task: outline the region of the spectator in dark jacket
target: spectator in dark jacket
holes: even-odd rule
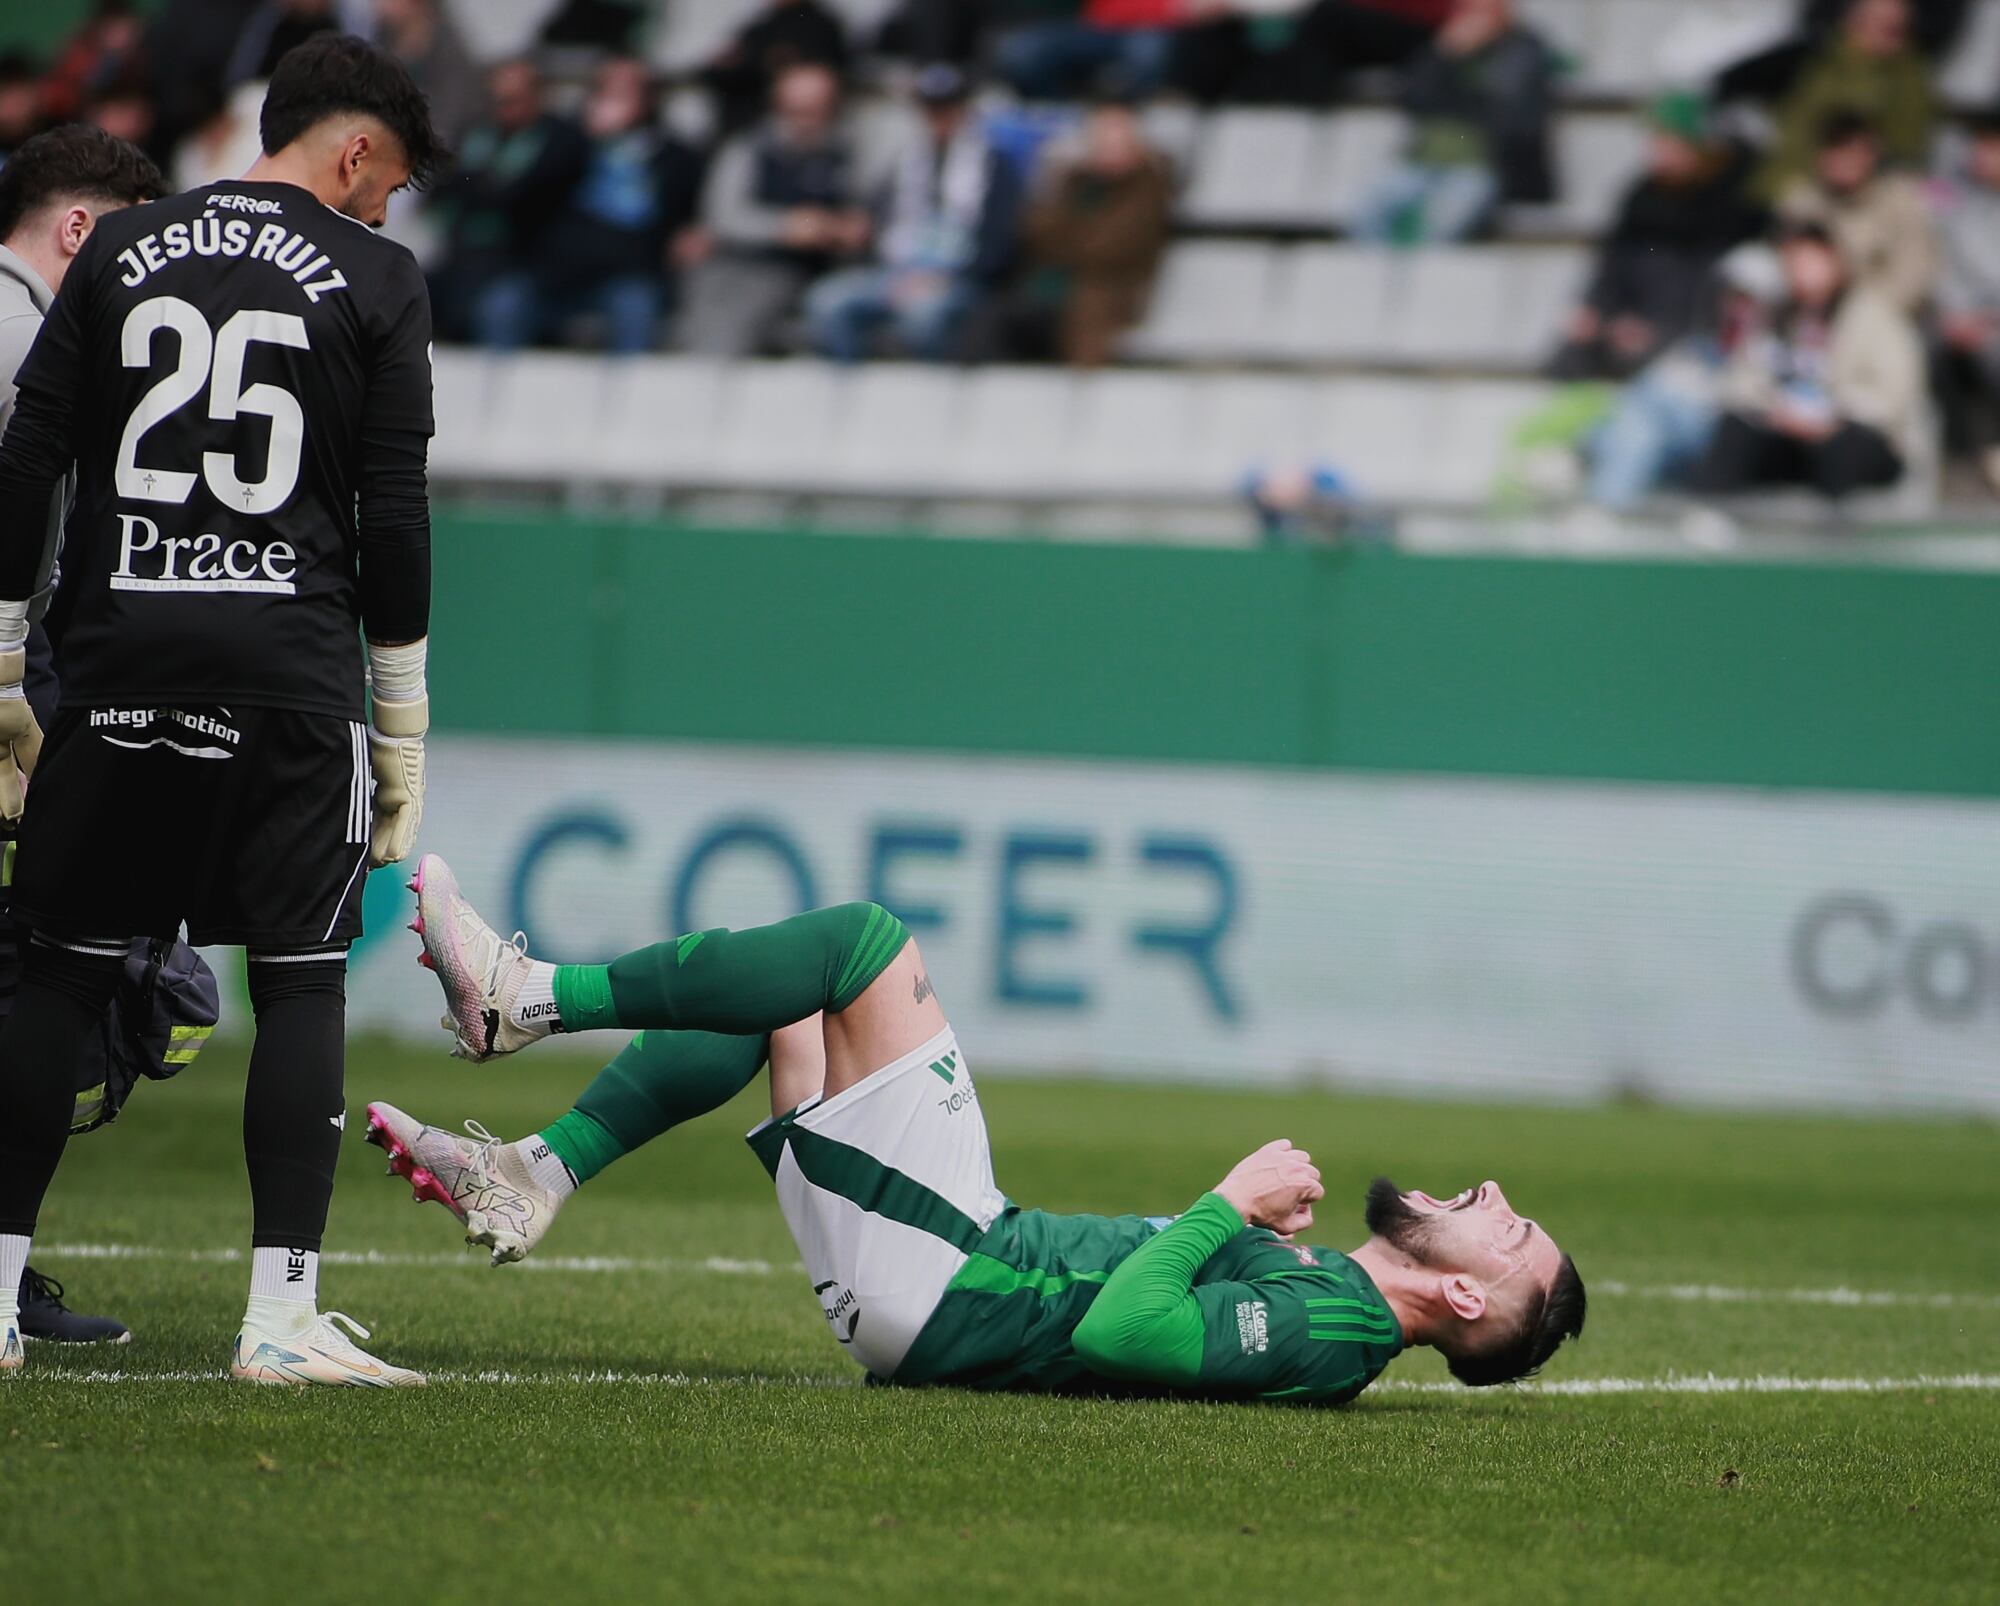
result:
[[[731,132],[753,125],[766,109],[777,76],[790,66],[809,62],[828,67],[843,76],[849,63],[849,46],[842,18],[820,0],[771,0],[764,10],[742,29],[720,55],[704,71],[703,78],[716,97],[723,128]]]
[[[887,325],[910,355],[939,361],[955,356],[966,321],[1004,279],[1016,255],[1020,186],[1015,170],[989,142],[972,114],[968,81],[958,69],[938,63],[919,73],[916,92],[924,111],[924,127],[898,159],[879,202],[874,263],[838,272],[819,283],[808,296],[807,311],[816,347],[841,361],[857,361],[868,354],[873,334]]]
[[[1746,194],[1752,159],[1742,147],[1714,136],[1700,98],[1680,92],[1662,97],[1652,108],[1651,154],[1647,170],[1627,191],[1611,229],[1601,241],[1590,286],[1566,323],[1564,343],[1552,364],[1553,376],[1564,379],[1627,378],[1689,330],[1703,301],[1715,264],[1734,246],[1760,232],[1764,213]]]
[[[1782,99],[1796,83],[1802,70],[1839,33],[1852,0],[1802,0],[1793,32],[1730,66],[1719,75],[1715,87],[1717,99],[1732,100],[1742,98],[1770,102]],[[1958,41],[1973,0],[1910,0],[1910,40],[1930,62],[1941,62]]]
[[[1083,0],[1077,15],[1036,21],[1003,32],[994,51],[996,71],[1019,93],[1029,99],[1063,99],[1086,93],[1094,86],[1108,82],[1124,93],[1146,96],[1159,87],[1171,58],[1176,32],[1194,9],[1184,0]]]
[[[804,62],[785,69],[774,86],[772,113],[761,128],[730,141],[718,156],[706,187],[703,216],[715,253],[691,275],[681,326],[681,345],[698,354],[734,357],[758,352],[814,279],[865,250],[872,230],[856,156],[841,120],[841,86],[830,68]]]
[[[366,24],[365,13],[338,0],[266,0],[248,17],[233,49],[225,74],[226,86],[231,88],[243,82],[268,80],[277,63],[289,51],[322,31],[364,32]]]
[[[1299,16],[1291,47],[1310,98],[1320,99],[1343,75],[1370,69],[1406,67],[1434,38],[1453,10],[1453,0],[1313,0]]]
[[[980,51],[989,22],[987,0],[901,0],[880,29],[874,48],[885,54],[923,63],[946,62],[963,67],[970,65]]]
[[[42,107],[42,73],[33,57],[21,50],[9,50],[0,54],[0,165],[16,149],[41,130],[45,122]]]
[[[1064,361],[1076,367],[1095,368],[1112,359],[1118,338],[1141,318],[1169,232],[1174,193],[1172,165],[1147,143],[1138,115],[1128,103],[1108,101],[1094,108],[1085,126],[1081,147],[1072,158],[1061,160],[1027,214],[1024,231],[1029,258],[1041,282],[1036,287],[1058,325],[1056,345]]]
[[[441,0],[374,0],[375,42],[400,60],[428,101],[433,125],[449,146],[457,146],[483,111],[484,93],[481,71],[451,16],[445,10]]]
[[[492,344],[509,314],[506,302],[521,295],[520,285],[502,288],[500,308],[486,306],[494,287],[523,272],[540,252],[543,235],[576,183],[589,150],[578,126],[547,111],[540,74],[532,61],[524,58],[498,62],[486,79],[491,113],[465,135],[454,171],[436,193],[435,205],[446,240],[445,256],[432,284],[440,331],[448,339],[475,337]]]
[[[259,9],[259,0],[165,0],[150,8],[144,49],[161,99],[161,138],[170,143],[185,139],[215,118],[224,103],[227,68],[246,21]]]
[[[1839,32],[1806,62],[1794,86],[1777,108],[1777,140],[1763,170],[1763,193],[1774,200],[1788,183],[1809,173],[1824,124],[1836,112],[1865,116],[1879,135],[1886,158],[1893,164],[1916,167],[1926,165],[1937,108],[1930,63],[1914,45],[1909,0],[1850,0]]]
[[[1457,0],[1449,20],[1409,68],[1400,97],[1410,125],[1403,155],[1377,179],[1361,203],[1351,229],[1358,237],[1380,243],[1460,240],[1486,227],[1497,204],[1545,202],[1553,190],[1548,141],[1554,70],[1553,56],[1540,38],[1516,20],[1511,0]]]
[[[593,315],[603,323],[607,348],[623,355],[652,349],[666,305],[675,249],[696,219],[702,172],[700,155],[659,128],[656,90],[646,64],[623,56],[600,64],[582,115],[582,132],[588,146],[564,206],[544,233],[532,264],[493,285],[484,301],[484,343],[508,350],[544,339],[576,315]]]

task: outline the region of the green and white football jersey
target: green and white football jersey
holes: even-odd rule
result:
[[[1139,1387],[1218,1396],[1338,1402],[1353,1397],[1403,1348],[1396,1318],[1364,1270],[1339,1252],[1290,1244],[1265,1229],[1247,1227],[1213,1194],[1197,1202],[1180,1231],[1198,1228],[1217,1246],[1200,1264],[1189,1292],[1200,1314],[1199,1354],[1189,1322],[1171,1351],[1147,1360],[1144,1377],[1117,1382],[1093,1372],[1078,1355],[1071,1336],[1117,1269],[1173,1218],[1060,1214],[1018,1208],[994,1186],[986,1134],[969,1068],[949,1031],[826,1103],[815,1102],[758,1128],[748,1140],[778,1184],[780,1200],[834,1336],[877,1381],[1003,1389],[1094,1391]]]

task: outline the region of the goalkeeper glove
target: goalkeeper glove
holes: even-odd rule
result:
[[[422,816],[425,787],[424,739],[428,726],[428,699],[424,681],[425,641],[397,647],[369,646],[374,690],[369,741],[371,769],[374,782],[370,863],[375,869],[403,860],[412,851]]]
[[[26,602],[0,603],[0,823],[12,828],[23,815],[26,780],[38,761],[43,736],[23,688],[26,659]]]

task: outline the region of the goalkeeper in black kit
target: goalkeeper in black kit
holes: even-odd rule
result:
[[[0,1371],[22,1365],[14,1291],[72,1119],[72,1067],[119,985],[132,939],[187,931],[190,942],[244,945],[257,1030],[246,1085],[243,1135],[253,1203],[251,1288],[230,1371],[249,1382],[387,1387],[424,1381],[359,1349],[365,1330],[316,1303],[319,1254],[344,1120],[345,953],[359,931],[366,871],[410,853],[422,808],[430,570],[425,468],[432,419],[429,300],[414,258],[377,234],[393,191],[424,178],[442,154],[423,98],[400,64],[356,38],[322,34],[285,56],[272,77],[261,116],[263,155],[246,176],[103,218],[82,247],[18,377],[19,402],[0,451],[0,811],[21,814],[14,889],[15,919],[30,930],[16,1008],[0,1033]],[[21,689],[28,614],[53,489],[74,462],[78,480],[56,605],[63,674],[60,703],[45,742]]]

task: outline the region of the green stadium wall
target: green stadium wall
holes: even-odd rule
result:
[[[1877,791],[1968,797],[2000,796],[2000,576],[1851,564],[1722,564],[1409,556],[1385,551],[1227,550],[707,529],[455,511],[436,519],[435,708],[452,728],[688,742],[1028,754],[1293,768]]]

